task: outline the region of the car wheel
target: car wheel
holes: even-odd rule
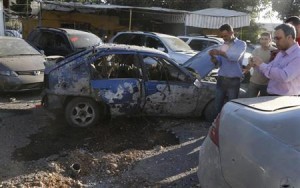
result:
[[[67,121],[71,126],[78,127],[86,127],[93,126],[99,122],[100,116],[100,107],[94,100],[86,98],[73,98],[67,105],[65,109],[65,117]]]
[[[204,116],[205,120],[209,122],[213,122],[217,115],[216,113],[215,104],[214,100],[213,100],[209,102],[206,106],[204,110]]]

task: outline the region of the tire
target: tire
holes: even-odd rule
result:
[[[94,100],[87,98],[82,98],[78,97],[80,98],[75,98],[70,101],[67,105],[65,109],[65,117],[69,125],[73,126],[74,127],[88,127],[96,125],[99,121],[100,117],[100,105],[97,104]]]
[[[217,115],[215,107],[215,103],[213,99],[212,101],[209,102],[206,106],[204,110],[204,116],[205,120],[209,122],[213,122]]]

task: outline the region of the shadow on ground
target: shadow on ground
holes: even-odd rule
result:
[[[155,146],[160,145],[165,147],[178,144],[179,142],[175,135],[167,131],[157,129],[159,125],[157,118],[119,118],[102,122],[101,126],[97,126],[88,128],[75,128],[68,126],[63,117],[59,117],[53,121],[51,126],[47,126],[43,128],[36,134],[30,136],[31,143],[25,147],[16,149],[13,154],[13,159],[21,161],[26,161],[37,160],[51,155],[61,153],[61,152],[79,148],[83,148],[91,152],[95,152],[100,151],[117,153],[129,149],[146,150],[151,149]]]

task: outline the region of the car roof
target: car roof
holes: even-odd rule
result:
[[[237,99],[230,101],[232,102],[247,106],[251,107],[252,108],[264,111],[274,111],[291,107],[300,106],[300,97],[290,96],[268,96],[264,97],[246,98],[244,98]]]
[[[158,36],[163,37],[163,36],[167,37],[171,37],[178,38],[175,36],[166,34],[155,32],[139,31],[120,31],[122,32],[118,32],[118,34],[126,33],[131,34],[136,34],[151,35]]]
[[[35,29],[42,30],[47,30],[61,32],[72,34],[81,33],[91,33],[87,31],[76,30],[78,29],[63,28],[59,28],[45,27],[39,27]]]
[[[182,35],[177,37],[181,38],[196,39],[212,39],[223,43],[224,41],[222,38],[218,37],[215,35],[200,35],[194,36]]]
[[[153,49],[155,48],[150,48],[142,46],[138,46],[122,44],[106,43],[96,47],[96,49],[103,50],[103,49],[116,50],[133,51],[141,52],[146,53],[153,53],[161,55],[168,57],[169,57],[168,54],[165,53],[159,50]]]
[[[65,31],[70,34],[87,33],[91,33],[91,32],[79,30],[66,28],[58,28]]]

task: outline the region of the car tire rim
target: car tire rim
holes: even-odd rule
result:
[[[87,126],[94,121],[95,117],[95,112],[93,108],[90,104],[86,103],[80,103],[73,108],[71,112],[71,118],[74,123],[75,124],[81,127],[85,127]]]

